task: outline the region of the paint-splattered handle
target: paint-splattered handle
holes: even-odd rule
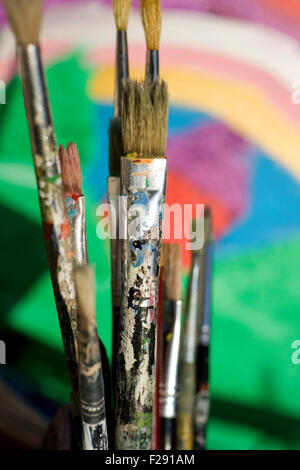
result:
[[[120,339],[117,366],[116,422],[116,445],[117,449],[129,450],[150,449],[151,443],[153,406],[155,379],[155,358],[156,316],[161,250],[163,211],[165,195],[167,163],[165,159],[139,159],[123,157],[121,168],[121,186],[122,194],[126,197],[127,205],[125,213],[120,215],[126,222],[125,238],[122,242],[122,301],[120,319]]]
[[[73,392],[76,396],[78,392],[77,364],[76,355],[76,315],[75,294],[73,272],[73,251],[69,235],[70,229],[65,206],[65,200],[62,185],[56,140],[52,120],[39,46],[34,45],[18,46],[18,54],[23,90],[26,113],[30,133],[32,150],[37,181],[40,207],[44,234],[52,282],[64,345]]]

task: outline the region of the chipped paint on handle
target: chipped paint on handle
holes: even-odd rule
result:
[[[108,450],[108,439],[106,419],[105,402],[104,385],[102,369],[101,353],[98,338],[96,321],[95,317],[91,319],[86,319],[83,314],[78,317],[79,334],[78,332],[79,370],[80,401],[80,405],[82,416],[82,446],[84,450]]]
[[[121,164],[121,194],[127,198],[126,226],[127,239],[122,240],[122,299],[120,321],[120,337],[117,364],[116,419],[116,448],[121,450],[150,449],[151,443],[153,406],[155,381],[155,358],[156,316],[161,250],[163,211],[165,199],[167,164],[166,159],[140,159],[136,161],[131,158],[122,157]],[[142,214],[141,233],[137,236],[131,232],[131,225],[137,223],[137,214]]]

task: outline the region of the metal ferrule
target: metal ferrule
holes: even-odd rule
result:
[[[121,117],[122,109],[122,80],[129,77],[128,47],[127,40],[127,31],[117,31],[116,46],[116,64],[115,83],[114,106],[114,117]]]
[[[146,61],[146,79],[150,79],[153,82],[159,75],[159,51],[157,50],[147,50]]]
[[[166,418],[175,418],[177,409],[178,383],[179,361],[180,348],[181,330],[182,308],[182,301],[170,301],[166,300],[165,303],[169,303],[166,308],[170,311],[170,317],[173,320],[168,333],[165,335],[167,346],[165,349],[165,353],[163,381],[160,391],[160,416]]]
[[[127,198],[126,229],[127,238],[122,241],[124,258],[126,269],[123,273],[124,288],[123,293],[123,309],[127,309],[128,300],[125,294],[129,294],[129,290],[138,286],[138,294],[131,298],[129,304],[131,309],[135,310],[156,308],[161,250],[163,207],[165,201],[167,164],[166,159],[133,159],[122,156],[121,163],[121,184],[122,194]],[[132,234],[136,229],[140,228],[139,234]],[[142,279],[137,284],[137,276]]]
[[[86,224],[85,201],[85,197],[82,195],[77,198],[70,197],[66,197],[66,204],[68,217],[70,225],[70,235],[74,251],[74,255],[76,264],[88,264],[87,238],[86,235]]]
[[[193,255],[192,268],[188,292],[186,312],[186,325],[184,335],[183,356],[182,361],[191,364],[195,363],[196,358],[197,336],[198,317],[199,305],[199,290],[198,292],[199,284],[200,272],[201,258],[199,253],[194,253]]]
[[[151,441],[155,378],[156,316],[161,250],[162,226],[166,187],[167,162],[165,158],[156,158],[152,159],[121,157],[121,193],[127,202],[126,213],[121,215],[120,224],[126,228],[126,238],[122,240],[122,298],[119,335],[120,339],[117,366],[116,432],[116,449],[150,449]],[[136,225],[140,227],[139,233],[133,233]]]
[[[114,307],[119,307],[121,302],[121,284],[120,280],[121,266],[121,261],[119,235],[119,211],[120,189],[120,178],[116,177],[108,176],[108,201],[111,207],[113,213],[110,212],[109,216],[111,247],[112,278],[112,301]]]

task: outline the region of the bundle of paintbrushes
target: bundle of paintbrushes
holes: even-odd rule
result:
[[[113,349],[112,372],[115,401],[114,420],[110,405],[112,393],[108,363],[104,347],[98,337],[95,310],[95,273],[89,266],[86,229],[85,197],[82,192],[82,178],[79,154],[75,143],[57,147],[39,44],[39,38],[42,16],[42,0],[3,0],[17,43],[17,51],[37,182],[43,230],[53,288],[72,390],[70,408],[63,408],[57,415],[58,424],[52,425],[50,434],[55,436],[50,448],[61,447],[55,441],[64,420],[72,419],[72,431],[66,432],[69,447],[90,450],[104,450],[114,446],[117,450],[133,450],[159,448],[164,450],[204,448],[209,408],[208,367],[212,243],[210,210],[206,208],[204,218],[204,246],[194,253],[187,301],[184,337],[182,331],[181,251],[178,244],[168,244],[163,247],[164,268],[160,277],[162,238],[167,171],[166,149],[168,126],[168,92],[166,83],[159,78],[159,46],[161,30],[161,8],[159,0],[141,0],[141,10],[147,45],[145,81],[138,82],[129,78],[127,31],[131,0],[114,0],[113,5],[117,32],[114,116],[110,122],[108,195],[110,207],[113,325]],[[159,292],[161,296],[158,326],[157,321]],[[156,356],[160,366],[156,372]]]
[[[80,448],[99,449],[106,449],[108,445],[105,418],[104,394],[99,340],[96,334],[93,301],[93,291],[82,293],[86,286],[81,272],[80,279],[75,283],[74,270],[76,262],[84,265],[88,262],[87,253],[84,199],[81,192],[81,173],[79,159],[75,144],[69,145],[66,152],[62,147],[60,153],[63,170],[63,184],[61,175],[59,158],[55,134],[52,121],[39,44],[39,38],[42,16],[42,0],[3,0],[17,43],[17,51],[28,123],[37,182],[44,236],[53,288],[72,388],[71,409],[76,438]],[[90,275],[86,271],[85,275],[90,285]],[[69,208],[67,214],[65,197]],[[91,345],[93,355],[89,350]]]

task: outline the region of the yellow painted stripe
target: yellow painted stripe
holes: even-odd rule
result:
[[[244,138],[257,144],[267,153],[300,180],[300,127],[283,115],[280,111],[259,88],[251,84],[217,77],[210,74],[176,69],[164,69],[163,77],[168,83],[172,103],[186,106],[190,108],[202,110],[215,116]],[[111,101],[113,96],[114,70],[112,66],[97,72],[91,79],[89,86],[89,93],[94,100]],[[144,70],[140,69],[131,70],[133,77],[143,78]]]

